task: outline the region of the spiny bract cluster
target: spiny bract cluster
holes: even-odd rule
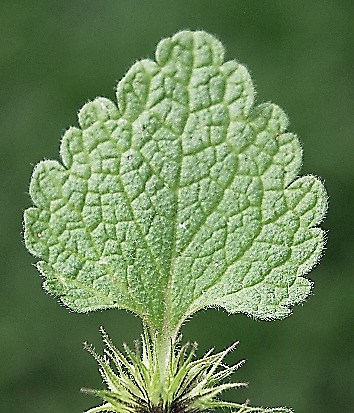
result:
[[[198,413],[208,411],[220,407],[228,407],[239,413],[292,413],[287,408],[266,409],[249,407],[247,403],[243,404],[222,401],[216,398],[222,392],[231,388],[245,387],[247,383],[222,383],[227,378],[243,364],[244,360],[232,366],[223,365],[223,361],[226,355],[237,347],[237,342],[222,352],[213,355],[212,349],[199,359],[193,361],[196,345],[192,344],[192,349],[188,355],[189,342],[178,349],[178,343],[172,345],[170,357],[164,377],[162,379],[157,358],[157,350],[154,345],[155,341],[150,339],[145,328],[141,343],[137,341],[135,351],[124,345],[126,355],[122,354],[113,344],[101,326],[101,331],[105,345],[104,357],[99,356],[90,345],[84,344],[85,348],[93,355],[99,365],[101,375],[109,390],[97,390],[82,388],[83,392],[102,398],[106,402],[101,406],[90,409],[86,413],[110,412],[125,413]]]

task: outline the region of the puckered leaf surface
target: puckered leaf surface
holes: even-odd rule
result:
[[[304,276],[319,260],[324,243],[324,232],[316,227],[324,217],[327,203],[326,192],[321,182],[313,176],[297,177],[303,159],[298,137],[287,131],[287,115],[277,106],[268,102],[254,107],[254,90],[248,70],[234,60],[223,63],[223,46],[216,38],[204,32],[184,31],[160,42],[156,52],[156,61],[144,60],[136,62],[117,86],[118,106],[106,98],[98,98],[84,106],[79,113],[80,128],[71,127],[64,135],[60,149],[61,161],[42,161],[35,167],[30,186],[30,193],[35,206],[25,212],[25,242],[30,252],[41,260],[36,264],[45,279],[44,288],[73,310],[81,312],[110,308],[124,308],[141,316],[151,327],[158,329],[167,323],[174,329],[189,315],[206,306],[221,306],[231,313],[242,312],[260,319],[277,319],[289,315],[291,306],[301,302],[309,295],[312,283]]]

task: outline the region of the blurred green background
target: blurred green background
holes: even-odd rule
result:
[[[286,0],[206,0],[144,1],[140,0],[12,1],[2,0],[0,7],[0,125],[1,248],[0,321],[0,412],[38,412],[65,413],[80,412],[100,402],[78,392],[81,386],[102,387],[95,362],[81,347],[84,340],[95,344],[98,350],[102,349],[98,328],[102,323],[117,345],[124,341],[130,343],[140,335],[141,326],[137,317],[122,311],[109,311],[86,315],[71,313],[42,291],[40,277],[33,265],[36,260],[25,251],[22,239],[22,212],[32,204],[27,193],[33,165],[44,158],[57,159],[60,138],[67,127],[77,124],[76,112],[88,100],[102,95],[115,100],[114,89],[116,83],[137,59],[153,56],[156,42],[182,29],[203,29],[217,35],[226,45],[226,59],[236,58],[248,66],[255,80],[259,102],[271,100],[286,109],[291,121],[291,130],[300,136],[304,149],[303,174],[313,173],[325,180],[330,196],[330,208],[323,226],[329,232],[326,253],[320,265],[309,275],[315,282],[315,291],[304,307],[296,307],[291,317],[280,322],[257,322],[242,315],[228,316],[224,311],[208,310],[195,315],[183,328],[185,340],[198,340],[200,354],[212,346],[220,350],[237,339],[242,342],[228,361],[247,358],[249,362],[236,373],[238,379],[251,382],[249,388],[226,393],[227,399],[243,401],[248,397],[253,405],[290,406],[298,413],[331,412],[349,413],[354,411],[353,304],[353,212],[354,190],[352,110],[353,106],[352,61],[353,34],[351,17],[352,1]]]

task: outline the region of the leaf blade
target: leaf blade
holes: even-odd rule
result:
[[[38,164],[32,176],[30,191],[35,207],[25,212],[25,243],[30,252],[41,259],[37,266],[46,280],[44,287],[72,309],[82,312],[108,308],[124,308],[141,316],[152,329],[161,331],[167,324],[175,333],[185,318],[204,307],[220,306],[233,313],[240,312],[262,319],[282,318],[290,314],[290,307],[303,301],[310,292],[312,283],[304,277],[320,258],[324,243],[324,231],[315,228],[323,219],[328,204],[324,185],[314,176],[297,177],[301,166],[302,152],[298,137],[287,132],[288,118],[277,105],[266,103],[253,107],[255,94],[251,78],[246,68],[235,61],[223,62],[223,47],[216,38],[204,32],[184,32],[159,42],[155,61],[143,60],[133,65],[117,87],[118,107],[108,99],[100,98],[86,104],[79,113],[80,128],[70,128],[63,137],[60,151],[62,162],[45,161]]]

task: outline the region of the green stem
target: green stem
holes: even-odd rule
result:
[[[169,371],[173,348],[177,338],[182,322],[172,330],[170,320],[165,312],[164,324],[163,327],[158,330],[148,329],[152,344],[152,350],[155,354],[157,365],[156,374],[153,376],[156,384],[154,387],[156,390],[152,396],[152,402],[158,405],[162,400],[166,400],[166,395],[168,392],[170,377],[170,373]]]
[[[181,323],[173,329],[171,321],[171,317],[170,310],[172,307],[172,301],[170,293],[171,291],[171,279],[165,291],[163,326],[156,331],[155,337],[152,337],[153,341],[156,337],[156,346],[158,365],[160,376],[160,381],[163,391],[166,387],[166,384],[168,368],[171,357],[171,352],[174,344],[177,338],[177,335],[182,324]]]

